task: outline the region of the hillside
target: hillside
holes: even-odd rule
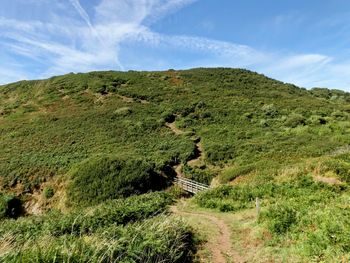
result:
[[[167,208],[179,198],[179,190],[170,186],[175,172],[173,166],[180,167],[182,174],[191,179],[218,187],[199,194],[189,201],[196,209],[237,214],[254,211],[256,197],[261,200],[261,212],[251,217],[241,231],[248,231],[259,243],[258,250],[265,256],[249,260],[261,262],[293,260],[290,262],[329,261],[350,256],[349,223],[350,143],[350,94],[341,91],[317,88],[308,90],[274,80],[253,72],[241,69],[217,68],[213,69],[199,68],[190,70],[155,72],[96,72],[58,76],[46,80],[26,81],[0,86],[0,255],[8,262],[15,262],[22,257],[26,263],[35,255],[48,262],[55,256],[69,262],[87,262],[91,260],[137,262],[177,262],[192,261],[197,242],[196,231],[186,223],[170,215]],[[198,155],[199,143],[202,156],[194,162],[188,162]],[[110,246],[101,245],[108,240],[114,240]],[[138,253],[146,254],[145,258],[136,257]],[[63,247],[67,250],[71,245],[72,251],[65,253]],[[288,260],[285,255],[296,256]],[[43,246],[49,240],[50,247]],[[15,233],[15,239],[8,238]],[[127,208],[125,202],[131,202]],[[133,240],[134,244],[124,240]],[[169,128],[171,122],[174,129]]]

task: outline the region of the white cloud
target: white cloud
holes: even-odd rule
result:
[[[313,66],[317,65],[321,66],[329,63],[332,59],[330,57],[319,54],[304,54],[302,55],[297,55],[289,57],[286,58],[281,60],[281,67],[286,69],[289,70],[293,68],[307,67],[310,66],[315,67]]]
[[[177,65],[184,67],[212,66],[245,67],[264,73],[272,77],[285,81],[308,87],[317,86],[327,86],[346,89],[350,82],[347,72],[350,65],[350,61],[340,63],[334,58],[321,54],[289,54],[258,50],[248,46],[239,44],[196,36],[182,35],[165,35],[152,31],[151,24],[169,14],[197,1],[195,0],[103,0],[91,11],[90,16],[78,0],[69,0],[60,3],[54,8],[71,11],[52,15],[50,21],[43,22],[39,19],[28,21],[0,17],[0,47],[9,53],[29,59],[41,65],[48,65],[47,70],[42,70],[40,75],[26,74],[25,67],[0,65],[0,82],[12,81],[21,78],[43,77],[70,72],[81,72],[93,70],[134,68],[161,69],[173,67]],[[172,62],[163,57],[145,55],[141,60],[139,56],[132,55],[120,61],[123,45],[129,46],[135,45],[142,46],[140,53],[149,49],[158,50],[165,50],[170,54],[178,52],[189,52],[195,56],[195,60],[180,60],[172,56]],[[276,17],[276,24],[281,25],[290,17]],[[41,0],[47,5],[49,0]]]
[[[89,27],[89,28],[93,28],[92,24],[91,23],[90,18],[86,11],[85,10],[80,4],[79,0],[70,0],[70,1],[73,6],[77,11],[81,17],[86,23]]]

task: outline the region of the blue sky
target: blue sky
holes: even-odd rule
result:
[[[350,1],[344,0],[168,0],[1,0],[0,7],[0,84],[23,79],[35,79],[73,72],[84,72],[94,70],[163,70],[171,68],[180,69],[196,67],[238,67],[247,68],[277,79],[309,88],[314,87],[325,87],[336,88],[350,91]]]

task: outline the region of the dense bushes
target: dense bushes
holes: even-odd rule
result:
[[[157,173],[153,164],[142,160],[126,160],[110,157],[96,157],[83,162],[75,167],[74,168],[71,173],[72,181],[68,189],[69,200],[73,203],[84,205],[96,204],[111,199],[130,196],[131,195],[144,193],[151,190],[158,190],[162,188],[166,185],[166,178],[165,178]]]
[[[235,150],[233,146],[228,144],[210,144],[206,150],[206,155],[207,159],[211,162],[216,162],[228,160],[233,159],[235,156]]]
[[[286,119],[285,124],[288,127],[294,128],[300,125],[305,125],[306,123],[306,121],[305,117],[300,114],[294,114],[296,113],[292,114]]]
[[[345,123],[348,117],[348,105],[339,97],[348,98],[348,93],[319,89],[308,91],[289,84],[285,84],[247,70],[222,68],[212,69],[201,68],[183,71],[161,72],[94,72],[86,74],[70,74],[40,81],[24,81],[0,87],[0,111],[4,114],[0,130],[2,141],[0,172],[5,187],[13,187],[19,182],[24,185],[26,191],[31,191],[52,176],[66,173],[76,164],[99,153],[107,155],[122,155],[128,158],[142,158],[146,156],[159,167],[176,159],[186,162],[193,152],[193,144],[188,137],[174,135],[164,125],[164,120],[171,121],[177,114],[177,124],[187,132],[194,133],[201,137],[207,163],[215,165],[235,161],[235,165],[242,166],[266,159],[281,163],[294,163],[297,156],[309,157],[322,154],[350,140]],[[181,80],[181,86],[174,86],[172,78]],[[95,93],[109,94],[105,97]],[[148,103],[139,100],[147,98]]]
[[[282,202],[282,204],[277,203],[270,206],[267,211],[265,211],[260,215],[259,219],[260,221],[264,221],[264,220],[268,222],[268,226],[270,231],[276,234],[282,234],[286,233],[293,224],[297,223],[297,217],[298,213],[296,208],[294,208],[292,203],[287,204]]]
[[[265,199],[270,202],[275,200],[289,198],[298,198],[310,204],[318,201],[331,199],[337,197],[336,193],[344,190],[342,187],[337,185],[331,186],[321,183],[317,183],[307,176],[299,176],[296,180],[279,184],[274,182],[265,182],[258,184],[253,184],[238,186],[234,186],[224,185],[205,192],[200,193],[196,195],[195,200],[198,205],[208,208],[215,208],[224,211],[234,211],[245,208],[254,206],[254,202],[256,198]]]
[[[205,184],[210,185],[211,182],[214,177],[214,174],[207,171],[208,170],[198,168],[194,168],[188,165],[184,165],[183,170],[183,171],[185,174],[186,178],[199,182]]]

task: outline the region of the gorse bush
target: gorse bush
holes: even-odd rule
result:
[[[288,127],[294,128],[300,125],[304,125],[306,124],[306,120],[304,116],[300,114],[299,114],[294,113],[289,116],[288,117],[285,122],[285,125]]]
[[[82,205],[87,205],[96,204],[111,199],[123,197],[127,197],[131,195],[144,193],[149,191],[162,189],[166,184],[166,179],[155,171],[155,166],[148,162],[141,160],[126,160],[110,157],[96,157],[85,161],[73,169],[71,173],[72,182],[68,189],[68,195],[70,202]]]
[[[270,231],[276,234],[283,234],[287,232],[293,225],[297,223],[298,217],[297,219],[298,214],[297,209],[295,209],[291,203],[288,204],[284,203],[280,204],[276,203],[268,208],[268,210],[261,214],[260,215],[259,220],[262,221],[268,221],[268,226]]]
[[[350,155],[347,154],[326,160],[322,163],[320,172],[323,173],[332,172],[336,175],[342,180],[349,183],[350,181],[350,169],[349,156]]]

